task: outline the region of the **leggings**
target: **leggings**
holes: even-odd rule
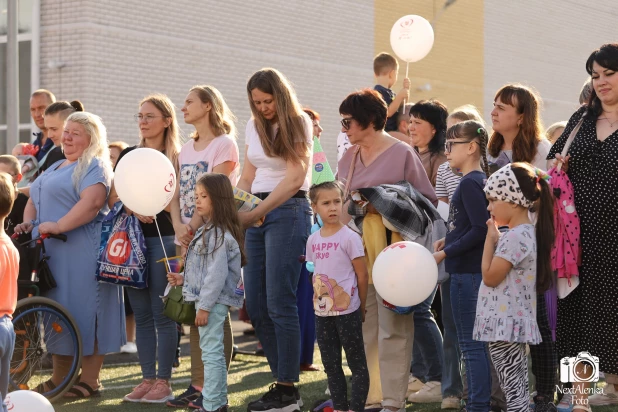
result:
[[[537,294],[537,324],[543,341],[536,345],[530,345],[531,365],[532,372],[535,377],[535,384],[537,395],[545,397],[549,402],[553,402],[557,380],[558,358],[555,347],[555,343],[552,338],[551,330],[549,325],[547,309],[544,294]]]
[[[316,316],[315,324],[318,344],[322,357],[322,362],[324,366],[333,403],[334,410],[363,412],[369,388],[369,375],[365,353],[362,332],[362,322],[360,309],[346,315],[322,317]],[[347,382],[342,367],[342,347],[345,352],[348,365],[352,373],[351,386],[351,399],[348,404],[347,389]]]
[[[489,352],[494,365],[503,391],[506,396],[507,412],[529,412],[528,371],[526,349],[526,344],[522,343],[500,342],[489,342]]]

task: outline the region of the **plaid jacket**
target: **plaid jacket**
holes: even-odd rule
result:
[[[406,239],[413,240],[425,234],[428,226],[434,222],[442,219],[433,204],[428,200],[407,181],[403,180],[395,184],[388,184],[367,188],[358,189],[356,192],[362,196],[363,200],[356,194],[352,193],[353,201],[349,203],[348,212],[353,219],[356,227],[362,231],[362,221],[366,213],[367,201],[372,204],[379,213]]]

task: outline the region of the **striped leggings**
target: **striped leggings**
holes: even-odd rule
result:
[[[526,344],[521,343],[501,342],[489,342],[489,348],[490,356],[495,367],[500,383],[500,385],[506,397],[507,412],[529,412],[528,369],[526,351]]]

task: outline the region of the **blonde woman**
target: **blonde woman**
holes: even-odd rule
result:
[[[303,255],[310,230],[312,213],[307,195],[311,179],[311,162],[313,125],[308,115],[304,113],[288,80],[278,70],[267,68],[254,73],[246,86],[252,117],[246,127],[246,153],[244,167],[238,186],[263,200],[252,212],[240,213],[241,221],[248,227],[245,240],[248,263],[244,270],[246,306],[257,336],[262,345],[276,382],[264,396],[248,404],[248,411],[284,410],[290,412],[298,409],[302,403],[297,389],[293,384],[299,380],[300,330],[296,301],[296,292],[301,271],[299,256]],[[263,219],[263,223],[258,228],[253,225]]]
[[[162,240],[159,239],[159,234],[153,216],[134,215],[141,221],[140,225],[146,241],[148,266],[148,288],[142,289],[126,288],[136,325],[136,343],[143,380],[134,390],[122,399],[127,402],[162,403],[173,398],[170,382],[177,344],[177,336],[176,323],[163,314],[162,296],[167,285],[167,272],[165,264],[156,262],[165,257],[163,246],[167,256],[175,256],[174,229],[172,225],[169,206],[156,216]],[[139,128],[140,142],[137,146],[129,147],[122,151],[117,161],[117,166],[126,154],[139,147],[151,148],[162,152],[176,166],[180,147],[179,129],[175,113],[175,106],[167,96],[162,94],[151,94],[140,101],[138,113],[133,116]],[[110,199],[110,207],[118,198],[113,190]],[[125,210],[130,214],[134,213],[125,206]],[[158,358],[158,372],[156,362]]]
[[[561,121],[553,124],[547,129],[545,133],[546,135],[547,140],[549,140],[552,144],[556,142],[559,137],[561,136],[565,129],[567,125],[567,121]]]
[[[96,270],[102,220],[108,210],[106,202],[110,186],[112,173],[105,127],[98,116],[85,112],[75,112],[68,117],[61,140],[66,159],[55,163],[31,185],[31,197],[24,212],[24,222],[15,228],[18,233],[34,231],[33,236],[46,233],[67,235],[67,243],[51,239],[45,243],[47,254],[54,257],[48,263],[58,285],[44,295],[63,305],[76,320],[81,336],[83,347],[82,371],[79,382],[64,396],[82,398],[99,394],[99,375],[105,354],[118,352],[125,339],[124,332],[122,288],[116,286],[98,283],[93,275]],[[67,373],[63,355],[72,355],[71,348],[49,344],[47,348],[53,355],[53,371],[51,379],[36,387],[37,392],[47,392],[59,384]]]
[[[235,117],[218,90],[211,85],[200,85],[192,88],[186,97],[182,110],[185,122],[196,127],[190,139],[182,148],[179,155],[180,178],[172,203],[172,216],[178,245],[182,247],[178,254],[183,254],[197,229],[203,225],[202,218],[195,211],[195,185],[204,173],[220,173],[228,176],[232,185],[236,185],[239,177],[239,151],[236,141]],[[201,393],[204,381],[204,367],[199,342],[200,338],[197,325],[190,326],[191,382],[186,391],[167,403],[170,407],[201,407],[203,398]],[[224,346],[226,362],[228,368],[231,361],[233,346],[233,338],[229,313],[224,324]]]

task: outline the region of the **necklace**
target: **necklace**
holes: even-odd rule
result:
[[[610,121],[608,117],[601,117],[597,119],[600,120],[607,120],[607,121],[610,125],[611,128],[613,128],[615,124],[617,124],[618,123],[618,119],[613,122]]]

